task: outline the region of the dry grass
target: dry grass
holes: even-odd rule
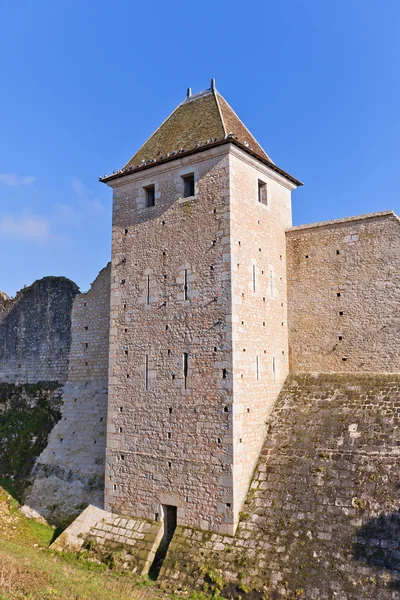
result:
[[[104,566],[94,564],[81,559],[77,555],[57,554],[47,549],[54,535],[54,528],[27,519],[20,513],[17,502],[0,487],[0,600],[155,600],[159,598],[168,600],[168,597],[161,593],[154,584],[143,585],[143,583],[128,576],[105,570]]]
[[[55,534],[54,528],[28,519],[20,512],[18,502],[0,486],[0,600],[179,600],[178,596],[168,594],[161,591],[154,582],[145,579],[139,580],[124,574],[109,570],[103,565],[91,562],[79,555],[53,552],[48,548]],[[184,595],[186,600],[207,600],[207,595],[194,593]]]

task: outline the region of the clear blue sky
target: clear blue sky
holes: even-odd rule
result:
[[[400,197],[398,189],[400,128],[400,0],[269,0],[251,1],[225,0],[129,2],[125,0],[19,0],[0,0],[0,289],[12,295],[24,285],[46,275],[65,275],[86,290],[110,257],[111,190],[97,181],[97,176],[121,167],[185,96],[188,85],[196,92],[209,87],[210,77],[216,78],[217,87],[275,162],[306,185],[293,193],[293,221],[297,224],[391,209],[400,214]]]

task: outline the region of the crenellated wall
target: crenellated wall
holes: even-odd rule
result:
[[[392,211],[322,223],[295,227],[287,231],[287,261],[290,372],[400,372],[399,338],[400,332],[400,220]]]

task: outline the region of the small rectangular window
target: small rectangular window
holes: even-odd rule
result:
[[[267,185],[266,183],[261,181],[262,180],[258,180],[258,201],[263,204],[266,205],[268,204],[267,193]]]
[[[183,176],[184,186],[184,197],[187,197],[194,196],[195,192],[194,179],[194,174],[191,174]]]
[[[155,185],[151,185],[144,188],[145,190],[146,207],[151,207],[155,206]]]

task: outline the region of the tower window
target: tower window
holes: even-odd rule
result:
[[[258,180],[258,201],[263,204],[266,205],[268,204],[267,193],[267,185],[266,183],[261,181],[262,180]]]
[[[184,176],[183,175],[184,189],[184,197],[188,197],[196,195],[195,194],[194,178],[194,174],[189,174]]]
[[[145,190],[146,207],[151,207],[155,206],[155,185],[151,185],[144,188]]]

